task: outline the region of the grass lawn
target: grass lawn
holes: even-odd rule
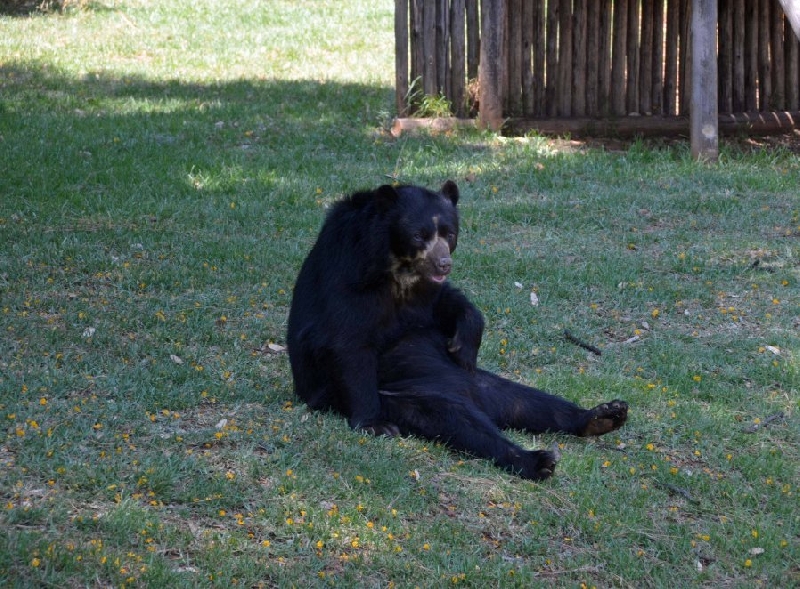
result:
[[[76,3],[63,14],[0,17],[0,512],[0,585],[7,587],[309,587],[540,587],[786,587],[800,585],[800,166],[798,143],[733,142],[722,145],[719,165],[693,163],[686,141],[607,145],[477,133],[392,137],[385,131],[393,111],[393,2],[386,0],[223,2],[216,0],[107,0]],[[588,405],[620,397],[632,405],[628,426],[600,440],[510,434],[529,448],[560,444],[563,458],[553,478],[536,485],[424,440],[372,438],[353,431],[336,415],[312,413],[294,401],[284,340],[293,280],[332,200],[354,190],[396,180],[436,187],[449,177],[462,188],[462,230],[452,278],[483,309],[487,325],[481,365]],[[598,357],[564,339],[564,329],[603,350]]]

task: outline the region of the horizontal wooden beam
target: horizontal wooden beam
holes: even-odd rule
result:
[[[532,132],[548,135],[570,135],[574,137],[587,136],[627,137],[669,135],[690,135],[690,118],[686,116],[663,117],[659,116],[632,116],[613,119],[530,119],[518,118],[508,119],[503,128],[503,135],[522,135]],[[725,114],[719,115],[719,131],[721,135],[732,135],[744,132],[757,135],[780,134],[800,129],[800,111],[792,112],[774,112]]]
[[[663,117],[659,116],[630,116],[613,119],[562,119],[558,118],[542,119],[510,118],[506,120],[502,130],[503,135],[517,136],[532,132],[544,135],[569,135],[573,137],[625,137],[648,136],[690,136],[690,118],[686,116]],[[800,111],[724,114],[719,116],[719,130],[721,135],[734,135],[740,133],[759,135],[780,134],[800,130]],[[477,120],[450,117],[446,118],[395,118],[390,133],[397,138],[405,132],[417,132],[422,131],[441,133],[477,128]]]
[[[398,137],[405,132],[413,132],[426,131],[436,133],[452,132],[461,129],[473,129],[477,128],[477,120],[451,117],[445,118],[395,118],[390,131],[393,137]]]

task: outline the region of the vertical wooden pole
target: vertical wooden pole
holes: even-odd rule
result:
[[[679,52],[680,6],[683,0],[669,0],[667,10],[667,21],[664,90],[663,106],[664,104],[664,114],[671,116],[678,114],[677,99],[679,68]]]
[[[641,23],[640,57],[639,66],[639,97],[638,112],[648,115],[653,114],[653,108],[651,92],[653,85],[653,76],[654,30],[653,15],[655,2],[642,2]]]
[[[467,77],[469,81],[477,80],[480,60],[480,32],[478,4],[478,0],[466,0],[467,38]]]
[[[571,90],[572,100],[572,117],[586,117],[587,91],[587,55],[586,51],[587,43],[587,14],[588,8],[586,0],[575,0],[573,6],[573,34],[572,69],[572,86]]]
[[[615,0],[613,5],[612,58],[611,89],[611,110],[613,115],[625,115],[627,88],[626,79],[627,81],[626,69],[627,59],[626,54],[628,22],[628,0]]]
[[[785,59],[785,83],[787,104],[788,106],[787,110],[797,110],[800,106],[800,40],[794,36],[787,33],[784,41],[785,45],[784,49]]]
[[[456,116],[463,118],[466,114],[466,72],[465,68],[466,60],[465,16],[466,10],[464,0],[453,0],[450,8],[451,12],[450,21],[450,71],[451,77],[450,81],[451,97]]]
[[[772,75],[771,70],[772,66],[770,52],[770,26],[771,20],[770,16],[771,0],[761,0],[757,10],[759,24],[758,39],[758,72],[759,106],[759,110],[764,111],[770,110],[772,105]]]
[[[480,94],[479,123],[480,127],[496,131],[501,128],[504,120],[503,109],[504,98],[503,93],[506,76],[506,66],[504,52],[505,42],[506,0],[481,0],[480,4],[481,14],[481,33],[479,79]]]
[[[535,30],[535,3],[529,0],[523,0],[521,12],[522,40],[522,57],[521,61],[522,75],[522,107],[524,116],[529,117],[533,116],[534,112],[534,75],[532,69],[532,49],[534,44]],[[513,15],[509,14],[509,18],[513,20]]]
[[[534,23],[533,50],[532,62],[534,93],[534,116],[543,116],[545,112],[545,59],[546,55],[545,32],[546,30],[545,25],[546,17],[544,0],[538,0],[533,3],[534,9],[533,19]]]
[[[587,34],[586,51],[587,57],[586,76],[586,115],[593,117],[599,116],[599,70],[601,61],[600,44],[601,27],[600,22],[600,13],[601,7],[599,1],[593,0],[588,3],[587,10]]]
[[[746,44],[745,25],[746,21],[745,8],[743,0],[733,1],[733,37],[733,72],[732,93],[733,99],[732,112],[744,112],[747,108],[747,104],[745,88],[746,84]]]
[[[692,97],[692,82],[691,65],[693,60],[692,55],[692,11],[694,0],[681,0],[681,25],[679,45],[680,45],[680,62],[679,75],[680,77],[678,86],[679,94],[679,115],[685,115],[690,114]]]
[[[665,2],[660,0],[655,3],[653,18],[654,43],[653,60],[653,69],[654,75],[651,95],[652,107],[653,114],[663,114],[663,88],[665,72],[664,63],[665,15]]]
[[[558,58],[558,28],[560,5],[559,0],[548,0],[547,4],[546,23],[546,83],[545,98],[546,116],[551,117],[556,116],[557,112],[556,97],[557,99],[557,85],[559,65]]]
[[[395,39],[395,100],[399,118],[408,116],[408,109],[407,98],[409,87],[409,38],[408,15],[408,0],[395,0],[395,13],[394,17]]]
[[[745,96],[745,110],[750,111],[758,111],[758,16],[757,12],[758,0],[745,0]]]
[[[422,11],[423,23],[423,34],[422,43],[424,58],[422,77],[423,89],[425,95],[434,96],[438,94],[437,73],[437,62],[436,55],[437,51],[436,34],[436,3],[429,1],[423,3]]]
[[[791,35],[789,28],[784,29],[784,20],[782,12],[779,8],[774,6],[771,12],[771,45],[772,69],[773,109],[786,111],[790,110],[787,106],[786,102],[785,81],[784,38],[787,34]]]
[[[717,0],[693,0],[692,15],[692,90],[690,116],[691,151],[694,158],[706,161],[717,161],[719,153],[718,96],[717,88],[718,84],[716,31],[718,11]]]
[[[573,38],[572,33],[573,27],[572,4],[571,0],[560,0],[558,32],[559,45],[558,52],[559,72],[557,84],[557,116],[568,117],[572,116],[571,108],[572,104],[572,66]]]
[[[508,84],[506,94],[507,114],[511,116],[520,116],[522,112],[522,23],[521,17],[523,0],[507,0],[508,7],[506,29],[506,52],[508,63]]]
[[[411,64],[410,83],[414,85],[414,94],[424,91],[421,83],[424,76],[425,66],[425,53],[423,45],[423,40],[425,36],[424,21],[422,4],[423,0],[410,0],[411,9],[410,16],[411,40]],[[416,110],[417,104],[411,104],[412,110]]]
[[[449,3],[448,0],[438,0],[436,8],[436,19],[435,23],[436,37],[436,53],[437,93],[451,98],[451,85],[450,87],[451,76],[449,55],[450,41],[450,12],[448,7]]]
[[[598,77],[599,95],[598,113],[602,116],[607,116],[611,113],[612,57],[612,41],[613,17],[612,0],[602,0],[601,2],[599,31],[600,29],[599,50],[599,73]]]
[[[640,22],[639,1],[633,0],[628,5],[628,16],[626,37],[627,71],[627,83],[625,101],[625,106],[626,114],[638,113],[639,67],[639,56],[640,46],[639,42]]]
[[[719,83],[718,106],[721,111],[727,113],[733,113],[733,15],[732,0],[719,0],[718,8],[719,22],[719,32],[718,67]]]

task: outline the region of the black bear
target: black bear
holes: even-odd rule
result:
[[[558,457],[553,451],[528,451],[506,439],[500,429],[511,428],[533,432],[563,432],[580,436],[601,435],[620,427],[626,421],[628,406],[624,401],[614,400],[586,410],[566,400],[478,369],[476,365],[484,324],[480,311],[457,289],[447,282],[459,231],[457,204],[460,196],[456,184],[448,180],[437,193],[417,186],[382,186],[371,192],[358,192],[336,203],[331,209],[316,242],[304,262],[295,285],[288,323],[288,349],[296,394],[312,409],[337,411],[347,417],[351,427],[386,435],[415,435],[445,443],[455,449],[493,460],[497,465],[528,479],[545,479],[553,473]]]

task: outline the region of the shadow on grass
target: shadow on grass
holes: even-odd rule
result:
[[[240,80],[206,84],[176,80],[154,81],[135,75],[119,76],[100,71],[76,77],[38,63],[18,62],[0,65],[0,130],[7,173],[0,181],[0,192],[20,195],[40,203],[57,195],[68,201],[123,189],[126,193],[174,198],[202,189],[225,193],[232,192],[248,181],[266,188],[277,185],[305,190],[320,178],[330,179],[330,188],[337,190],[363,175],[375,157],[372,136],[390,107],[391,91],[385,87],[306,80]]]
[[[0,0],[0,16],[25,17],[37,14],[45,14],[70,11],[75,10],[90,10],[94,12],[109,12],[116,9],[112,6],[108,6],[104,4],[90,0]]]

